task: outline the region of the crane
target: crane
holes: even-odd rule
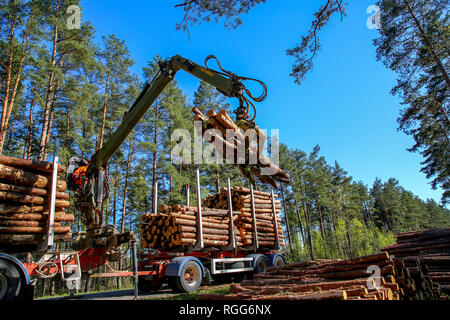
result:
[[[178,71],[182,70],[196,77],[214,87],[226,97],[239,99],[239,106],[234,112],[236,116],[236,123],[241,129],[257,128],[254,122],[256,115],[256,108],[252,101],[259,102],[263,101],[267,95],[267,87],[261,80],[239,76],[229,71],[223,69],[217,58],[211,55],[206,58],[204,67],[178,55],[163,61],[159,61],[159,70],[150,83],[145,84],[144,88],[133,105],[126,113],[120,125],[101,148],[89,160],[79,157],[74,157],[70,159],[67,172],[68,189],[75,192],[75,202],[81,215],[82,220],[87,228],[86,236],[79,241],[80,248],[93,247],[116,247],[123,243],[133,240],[134,235],[130,233],[119,234],[113,226],[107,226],[103,225],[102,205],[108,194],[108,185],[105,172],[107,163],[149,108],[153,104],[164,89],[174,78]],[[247,80],[256,81],[262,86],[263,90],[262,94],[255,98],[243,83]],[[207,64],[210,59],[216,60],[220,71],[210,69]],[[250,116],[250,109],[253,109],[253,117]]]

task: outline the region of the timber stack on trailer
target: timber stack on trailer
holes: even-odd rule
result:
[[[209,197],[203,201],[202,212],[202,230],[204,247],[224,247],[229,246],[234,235],[237,248],[249,249],[257,244],[257,248],[271,249],[276,248],[278,244],[284,246],[284,237],[279,214],[281,206],[280,200],[274,200],[272,204],[271,194],[254,191],[254,213],[252,209],[250,201],[250,190],[242,188],[232,188],[233,221],[230,225],[228,205],[222,203],[228,201],[227,189],[223,189],[220,193]],[[158,214],[147,214],[143,216],[141,227],[141,247],[148,248],[178,250],[183,250],[197,243],[199,226],[197,220],[199,208],[179,205],[161,206]],[[216,198],[221,200],[214,202]],[[216,208],[209,207],[214,205]],[[255,218],[253,221],[253,213]],[[256,226],[256,234],[254,231]]]
[[[439,293],[433,292],[433,286],[429,278],[419,285],[406,268],[395,261],[387,252],[377,254],[349,260],[322,260],[308,261],[286,265],[280,268],[275,267],[269,268],[267,272],[254,275],[253,280],[245,280],[238,284],[231,284],[231,294],[223,295],[199,294],[199,300],[394,300],[439,299]]]
[[[424,277],[430,277],[436,287],[435,290],[438,292],[437,284],[443,293],[450,294],[450,228],[442,228],[437,229],[404,233],[396,235],[397,240],[396,244],[381,249],[387,252],[402,262],[413,276],[418,278],[418,280]],[[423,270],[427,270],[428,276],[423,275]]]
[[[0,155],[0,247],[8,251],[13,251],[42,243],[48,231],[48,227],[51,193],[53,164],[48,162],[19,159]],[[71,227],[63,225],[74,221],[74,215],[66,214],[65,210],[69,207],[69,195],[66,191],[66,183],[63,176],[66,169],[62,166],[58,166],[58,178],[56,186],[55,216],[54,225],[55,241],[66,241],[71,239]]]

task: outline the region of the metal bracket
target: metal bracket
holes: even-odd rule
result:
[[[251,194],[251,209],[253,228],[253,236],[254,244],[253,242],[254,251],[256,251],[259,247],[258,241],[257,226],[255,209],[254,196],[254,191],[252,183],[250,186]]]
[[[38,251],[46,251],[54,246],[54,226],[56,197],[57,187],[58,174],[59,148],[59,140],[60,139],[56,138],[55,147],[55,151],[53,161],[52,181],[51,188],[49,203],[50,203],[49,211],[49,215],[47,225],[47,233],[46,238],[42,244],[38,245]]]
[[[153,196],[153,213],[157,215],[159,215],[158,210],[157,204],[158,188],[158,183],[156,180],[155,182]]]
[[[203,231],[202,214],[201,196],[200,181],[200,176],[198,168],[196,171],[196,181],[197,209],[197,243],[193,246],[192,250],[204,249]]]
[[[233,217],[232,199],[231,188],[231,183],[229,177],[227,181],[228,193],[228,199],[229,219],[229,227],[230,231],[229,236],[229,245],[223,248],[223,250],[235,250],[236,252],[236,239],[234,230]]]
[[[274,230],[276,242],[276,249],[279,250],[280,248],[280,244],[278,230],[278,223],[277,219],[275,202],[274,193],[272,188],[271,192],[272,206],[273,212],[273,216]]]

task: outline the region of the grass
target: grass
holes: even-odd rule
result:
[[[115,291],[129,290],[135,288],[132,286],[128,286],[124,287],[119,290],[102,290],[85,292],[73,293],[76,295],[82,295],[99,293],[103,293]],[[63,294],[57,294],[39,297],[35,297],[34,300],[38,300],[56,298],[65,297],[69,297],[70,295],[69,293],[65,293]]]

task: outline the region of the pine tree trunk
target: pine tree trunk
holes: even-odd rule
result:
[[[315,260],[315,258],[314,249],[312,241],[311,224],[307,203],[304,201],[302,201],[303,210],[305,215],[305,219],[307,231],[308,237],[307,235],[308,240],[310,255],[311,260]],[[305,192],[300,183],[300,193],[303,199],[305,196]]]
[[[316,206],[318,211],[319,217],[320,226],[322,238],[324,243],[324,248],[325,258],[328,259],[327,244],[327,240],[325,234],[324,224],[322,212],[320,203],[319,202],[317,197],[316,199]]]
[[[113,206],[113,224],[116,228],[116,212],[117,194],[117,169],[116,167],[114,186]]]
[[[30,105],[29,114],[29,130],[28,139],[27,154],[27,158],[25,159],[30,159],[33,140],[33,110],[35,102],[36,90],[35,88],[33,91],[33,93],[32,100]]]
[[[51,133],[53,122],[54,115],[56,102],[58,86],[58,84],[56,81],[55,86],[55,92],[54,90],[52,101],[50,114],[48,122],[47,135],[45,141],[45,146],[43,160],[45,161],[47,158],[49,142],[50,142]]]
[[[102,148],[103,142],[104,133],[105,129],[105,124],[107,111],[108,95],[109,86],[110,80],[110,75],[108,71],[106,82],[104,98],[103,113],[101,129],[100,133],[99,144],[99,148]]]
[[[346,231],[348,245],[349,255],[348,259],[349,258],[354,258],[353,255],[353,251],[351,237],[349,227],[348,219],[346,216],[345,221]]]
[[[303,243],[306,243],[306,240],[304,232],[303,226],[300,215],[299,211],[299,207],[297,199],[295,199],[295,195],[294,193],[294,197],[296,208],[296,213],[298,221],[300,232],[300,233],[302,240]]]
[[[133,137],[130,138],[129,146],[129,150],[127,164],[126,174],[125,178],[124,195],[123,199],[122,216],[121,230],[122,234],[124,232],[125,224],[126,207],[127,199],[128,184],[129,176],[130,165],[131,161],[132,147]]]
[[[3,150],[4,141],[4,137],[6,132],[7,122],[8,124],[7,118],[9,103],[10,90],[12,74],[13,70],[13,46],[15,31],[16,24],[16,20],[13,21],[10,31],[10,47],[8,59],[8,63],[6,73],[5,90],[5,94],[3,100],[2,116],[0,126],[0,155]]]
[[[65,146],[67,147],[69,146],[69,142],[70,126],[70,116],[71,110],[69,106],[67,107],[66,124],[65,141]]]
[[[53,71],[51,71],[48,82],[47,89],[46,101],[44,111],[44,117],[42,125],[42,132],[40,141],[39,160],[45,160],[45,154],[46,144],[48,132],[48,124],[50,115],[51,103],[52,100],[51,97],[54,86],[54,81],[55,75]],[[51,62],[51,67],[54,68],[56,64],[57,41],[59,29],[56,23],[54,27],[53,38],[53,46]],[[59,10],[59,0],[56,7],[56,16],[58,16]]]
[[[285,200],[283,184],[280,184],[281,189],[281,193],[282,197],[284,211],[285,217],[286,228],[288,235],[289,246],[292,252],[292,249],[293,251],[291,238],[290,231],[290,227],[288,219],[288,214],[286,208],[286,200]]]
[[[22,41],[22,51],[23,53],[20,59],[16,78],[14,84],[14,86],[11,92],[11,96],[9,100],[9,107],[7,108],[7,112],[6,117],[4,117],[3,129],[1,130],[2,134],[0,138],[0,155],[6,135],[9,119],[14,105],[15,99],[18,89],[18,85],[19,85],[22,73],[23,65],[28,49],[28,35],[25,34]]]
[[[173,180],[172,175],[169,175],[169,200],[172,200],[172,196],[173,188],[172,190]],[[169,158],[170,165],[173,165],[173,161],[172,146],[170,151]]]

